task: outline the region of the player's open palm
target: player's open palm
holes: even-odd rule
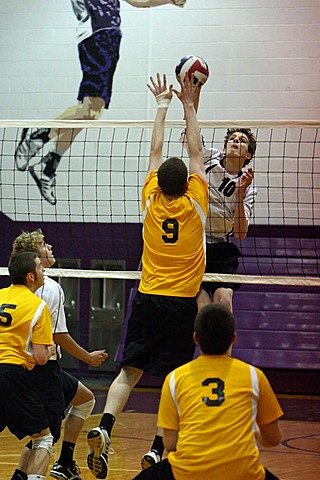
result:
[[[163,79],[161,81],[161,77],[159,73],[157,73],[156,78],[155,80],[151,75],[150,77],[150,81],[152,85],[148,84],[147,85],[147,86],[151,92],[152,92],[155,97],[159,97],[160,94],[163,99],[166,99],[171,100],[173,95],[172,92],[172,84],[168,89],[167,84],[166,74],[163,75]]]

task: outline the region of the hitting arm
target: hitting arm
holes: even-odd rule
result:
[[[195,86],[194,81],[194,75],[192,74],[190,80],[187,74],[183,83],[179,76],[179,81],[181,88],[180,92],[174,89],[173,90],[183,105],[184,111],[184,117],[186,121],[186,135],[190,160],[189,169],[189,174],[196,173],[206,179],[202,155],[202,149],[199,126],[195,108],[194,106],[194,102],[199,81]]]

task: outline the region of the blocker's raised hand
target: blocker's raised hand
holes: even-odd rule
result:
[[[153,93],[155,97],[163,93],[165,93],[165,98],[171,99],[172,97],[172,86],[171,84],[168,90],[167,83],[166,74],[163,74],[163,79],[161,82],[161,77],[159,73],[156,74],[157,77],[156,82],[151,75],[150,77],[150,82],[152,83],[152,87],[149,83],[147,86],[152,93]]]

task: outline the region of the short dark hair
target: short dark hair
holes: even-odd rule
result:
[[[26,277],[28,273],[35,273],[36,265],[35,259],[39,256],[34,252],[23,252],[12,256],[10,259],[8,267],[11,280],[13,285],[26,285]]]
[[[185,164],[181,158],[175,157],[171,157],[164,161],[158,170],[158,183],[161,189],[165,195],[174,196],[182,196],[184,193],[186,188],[188,177],[188,170]]]
[[[226,148],[230,136],[237,132],[239,132],[245,134],[248,138],[249,142],[248,151],[252,156],[253,157],[255,153],[256,149],[256,142],[257,144],[256,138],[250,128],[229,128],[224,138],[224,148]],[[250,163],[251,159],[247,159],[244,163],[244,166]]]
[[[201,350],[204,354],[213,355],[221,355],[225,353],[231,345],[235,331],[235,318],[231,311],[223,304],[215,303],[203,307],[197,315],[195,321],[195,332]]]

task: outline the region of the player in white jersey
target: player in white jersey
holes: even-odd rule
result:
[[[77,99],[79,103],[70,107],[57,118],[57,120],[96,120],[100,118],[104,109],[108,109],[111,98],[113,78],[119,58],[120,43],[122,35],[120,27],[120,0],[71,0],[72,7],[78,22],[77,34],[79,59],[83,75],[80,85]],[[32,131],[28,129],[23,129],[21,139],[15,151],[15,162],[18,169],[24,171],[28,169],[38,187],[43,198],[52,205],[56,204],[55,186],[56,170],[62,157],[82,129],[48,129],[43,128]],[[153,7],[170,4],[180,7],[184,6],[187,0],[124,0],[129,4],[135,7]],[[39,169],[29,165],[30,160],[40,152],[45,144],[55,138],[54,144],[46,155],[41,158]]]
[[[206,273],[235,274],[239,265],[238,258],[241,254],[240,249],[229,239],[233,237],[238,240],[242,240],[246,238],[257,192],[254,182],[254,174],[252,168],[248,167],[256,151],[256,139],[250,128],[229,128],[225,136],[223,149],[207,148],[205,140],[202,135],[202,152],[209,189],[209,209],[206,226]],[[213,301],[224,304],[232,311],[232,304],[233,292],[240,288],[241,283],[209,282],[204,282],[198,297],[198,305],[199,309]],[[197,90],[197,95],[195,101],[195,109],[198,110],[201,89],[201,85]],[[183,132],[180,139],[183,144],[185,143],[185,132]]]
[[[209,210],[206,227],[206,273],[212,273],[235,274],[238,267],[238,258],[241,253],[236,245],[230,241],[230,237],[234,237],[238,240],[242,240],[246,237],[257,191],[253,181],[254,174],[252,168],[245,169],[254,155],[256,146],[256,140],[250,129],[228,129],[224,142],[224,148],[222,152],[215,149],[207,149],[203,141],[203,157],[209,188]],[[239,289],[242,284],[234,283],[203,282],[198,299],[199,308],[213,301],[225,304],[232,312],[232,302],[233,292]]]
[[[61,357],[61,348],[71,355],[92,366],[99,366],[108,357],[104,350],[89,352],[83,348],[69,335],[64,307],[64,292],[60,284],[51,278],[46,276],[43,285],[36,291],[36,295],[45,300],[48,305],[51,314],[53,338],[57,346],[57,354],[51,357],[45,366],[37,366],[30,372],[30,381],[44,404],[49,420],[50,429],[53,436],[54,444],[58,441],[65,409],[71,405],[65,421],[63,440],[59,459],[55,463],[50,472],[51,477],[63,480],[81,480],[80,470],[73,459],[75,445],[84,423],[94,408],[95,401],[93,393],[77,379],[60,368],[59,361]],[[56,262],[52,250],[52,246],[46,243],[41,229],[30,232],[24,232],[16,238],[13,244],[12,256],[22,251],[33,251],[38,254],[43,267],[49,268]],[[30,442],[23,450],[18,467],[14,473],[12,480],[23,480],[27,478],[25,472],[31,448]]]

